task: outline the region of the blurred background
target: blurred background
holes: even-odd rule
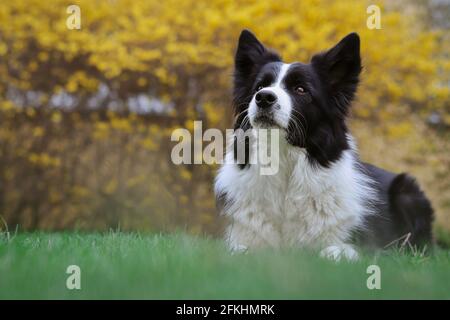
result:
[[[231,81],[234,51],[240,31],[248,27],[267,45],[277,49],[287,61],[309,61],[312,54],[330,47],[349,32],[356,31],[361,35],[364,70],[357,100],[354,105],[350,125],[358,141],[362,159],[396,172],[409,171],[415,175],[431,198],[437,215],[436,226],[439,232],[450,228],[450,0],[374,1],[348,0],[333,1],[319,0],[248,1],[240,0],[145,0],[89,0],[71,1],[14,0],[0,2],[0,218],[0,229],[37,230],[103,230],[107,229],[163,231],[183,230],[195,234],[219,234],[220,224],[216,213],[212,184],[217,167],[205,165],[173,165],[170,156],[172,145],[169,135],[178,127],[193,129],[193,120],[202,120],[204,128],[231,128]],[[367,7],[376,3],[381,9],[381,30],[369,30],[366,25]],[[67,6],[77,4],[81,10],[81,30],[69,30],[66,25]]]

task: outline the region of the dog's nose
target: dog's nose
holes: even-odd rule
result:
[[[268,108],[272,106],[277,100],[277,97],[273,92],[269,91],[261,91],[257,93],[255,97],[255,101],[258,107],[261,108]]]

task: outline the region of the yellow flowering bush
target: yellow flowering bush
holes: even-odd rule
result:
[[[8,63],[0,69],[3,94],[8,85],[23,90],[37,90],[45,93],[39,105],[48,105],[51,95],[63,89],[80,97],[97,91],[101,82],[122,99],[138,92],[148,92],[177,101],[189,98],[202,101],[217,98],[219,102],[228,100],[228,91],[233,53],[239,32],[245,27],[251,29],[267,44],[278,49],[286,60],[308,61],[312,54],[332,45],[348,32],[357,31],[362,37],[362,53],[365,69],[357,111],[360,116],[377,116],[382,109],[388,116],[390,112],[388,103],[410,103],[432,108],[449,98],[448,86],[441,86],[437,73],[446,74],[450,71],[449,60],[438,59],[440,33],[420,29],[414,16],[407,16],[380,1],[382,29],[370,30],[366,24],[367,17],[366,8],[374,2],[355,0],[336,1],[318,0],[254,1],[243,0],[233,1],[220,0],[208,1],[187,0],[145,1],[121,0],[117,1],[87,0],[75,1],[81,10],[81,30],[69,30],[65,24],[69,16],[66,12],[67,1],[16,0],[0,4],[0,22],[1,38],[0,57]],[[86,102],[81,98],[77,106]]]
[[[81,28],[72,30],[66,26],[68,1],[15,0],[0,2],[0,212],[11,225],[19,223],[25,228],[102,228],[113,226],[165,229],[188,226],[191,232],[217,231],[212,190],[213,168],[206,166],[172,166],[170,159],[170,132],[179,125],[191,129],[193,120],[202,119],[205,127],[225,128],[230,125],[230,99],[233,56],[238,36],[242,28],[249,28],[267,45],[277,49],[287,61],[309,61],[312,54],[330,47],[349,32],[356,31],[361,35],[364,71],[354,111],[356,136],[362,141],[363,155],[379,163],[382,147],[393,141],[406,142],[398,146],[402,152],[386,165],[392,169],[430,168],[419,175],[430,189],[447,190],[445,197],[436,191],[437,207],[450,208],[449,185],[436,187],[437,176],[448,176],[449,152],[442,150],[448,140],[448,130],[433,131],[424,124],[430,115],[438,115],[441,128],[450,127],[448,32],[438,28],[431,29],[423,19],[425,7],[404,1],[312,0],[259,1],[253,0],[163,0],[132,1],[77,0],[71,3],[80,7]],[[129,99],[140,99],[141,95],[158,100],[159,112],[132,112]],[[367,6],[377,4],[381,10],[381,30],[367,28]],[[375,134],[378,148],[371,148],[370,140]]]

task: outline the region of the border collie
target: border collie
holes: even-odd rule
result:
[[[230,219],[226,231],[226,240],[231,250],[244,250],[262,247],[303,247],[320,250],[321,255],[337,260],[343,257],[350,260],[358,258],[356,247],[383,248],[397,242],[407,243],[411,248],[416,246],[425,247],[432,244],[432,230],[433,210],[429,201],[419,187],[414,178],[406,174],[395,174],[360,161],[354,141],[346,125],[346,118],[357,88],[361,71],[360,40],[356,33],[349,34],[335,46],[327,51],[314,55],[308,64],[298,62],[284,63],[277,53],[267,48],[248,30],[243,30],[240,36],[235,57],[234,90],[235,135],[227,147],[225,160],[216,177],[215,190],[218,207],[221,213]],[[279,171],[272,175],[260,175],[259,165],[248,162],[257,140],[235,133],[239,128],[245,132],[262,128],[279,130]],[[245,144],[245,160],[237,164],[236,144]]]

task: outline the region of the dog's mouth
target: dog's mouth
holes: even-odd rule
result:
[[[256,114],[253,120],[253,123],[256,127],[261,128],[269,128],[280,127],[280,126],[276,121],[272,113],[264,112],[258,112],[260,113]]]

